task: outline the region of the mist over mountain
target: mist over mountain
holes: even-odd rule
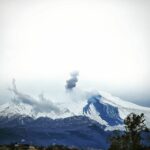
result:
[[[122,132],[125,130],[123,121],[125,117],[129,114],[133,112],[137,114],[144,113],[146,121],[146,125],[150,128],[150,108],[140,106],[130,102],[125,101],[106,92],[98,90],[86,89],[82,89],[77,86],[78,80],[77,76],[79,75],[78,72],[73,72],[70,77],[63,86],[61,90],[57,94],[57,87],[56,89],[56,93],[52,93],[57,95],[49,98],[42,93],[37,96],[32,95],[34,94],[28,94],[24,91],[20,90],[17,85],[15,79],[12,80],[12,84],[8,91],[11,93],[11,99],[2,105],[0,107],[0,130],[3,134],[0,135],[1,140],[0,144],[8,144],[12,142],[22,143],[23,140],[26,144],[32,143],[38,145],[46,145],[55,143],[60,144],[71,146],[76,146],[80,148],[97,148],[108,149],[109,145],[107,139],[116,129]],[[69,138],[71,134],[72,138]]]
[[[95,120],[104,125],[113,126],[122,124],[122,120],[130,113],[133,111],[138,113],[143,112],[145,113],[148,124],[149,124],[148,116],[149,112],[149,108],[144,107],[136,105],[126,101],[124,101],[105,92],[97,90],[86,90],[78,88],[76,86],[78,80],[77,77],[79,73],[77,72],[73,72],[71,73],[71,77],[70,79],[66,81],[66,86],[65,84],[61,93],[57,95],[57,91],[55,94],[58,96],[51,98],[49,98],[45,97],[43,93],[39,94],[39,97],[31,96],[31,94],[26,94],[26,92],[22,92],[17,88],[15,79],[12,80],[12,87],[8,90],[13,93],[12,94],[11,100],[7,103],[1,106],[3,111],[0,113],[2,116],[5,111],[4,116],[8,114],[15,115],[16,111],[17,110],[21,110],[21,108],[19,107],[25,108],[21,111],[23,112],[18,111],[17,114],[27,115],[28,116],[36,118],[43,116],[52,118],[54,119],[59,118],[63,118],[72,116],[77,115],[84,115],[90,117],[90,118]],[[10,111],[9,113],[9,109],[4,110],[6,109],[4,108],[10,107]],[[17,109],[15,111],[12,109]],[[11,106],[8,105],[12,105],[11,109]]]

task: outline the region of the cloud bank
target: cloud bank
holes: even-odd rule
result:
[[[18,103],[18,104],[22,102],[23,103],[33,106],[34,110],[37,112],[52,112],[52,111],[57,114],[60,114],[61,112],[60,108],[55,104],[51,101],[50,100],[45,98],[43,94],[39,95],[39,100],[36,99],[30,96],[31,95],[24,94],[18,91],[16,84],[16,82],[14,78],[12,81],[12,88],[10,89],[14,94],[13,102]]]

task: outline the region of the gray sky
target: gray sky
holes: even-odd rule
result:
[[[12,78],[16,78],[17,81],[21,83],[25,91],[35,91],[35,93],[48,87],[47,82],[50,83],[55,80],[57,82],[61,81],[63,84],[72,70],[78,70],[80,74],[79,78],[81,87],[86,87],[99,88],[127,100],[133,101],[143,105],[150,106],[150,81],[149,77],[150,73],[150,62],[149,58],[150,54],[150,41],[150,1],[148,0],[75,0],[0,0],[0,91],[1,101],[2,103],[7,96],[6,88],[10,85]],[[43,82],[43,86],[38,86]],[[49,93],[52,89],[52,86],[49,90]],[[33,88],[29,88],[31,84]]]

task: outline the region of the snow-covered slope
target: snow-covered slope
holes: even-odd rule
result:
[[[22,116],[27,116],[31,117],[35,119],[41,117],[48,117],[54,119],[60,118],[64,118],[69,117],[75,115],[68,110],[69,109],[62,108],[60,112],[58,113],[57,113],[54,111],[44,112],[46,111],[39,111],[34,108],[35,107],[28,104],[25,104],[21,102],[21,103],[8,102],[9,103],[4,104],[0,106],[0,116],[6,117],[10,117],[8,118],[15,116],[21,115]]]
[[[13,81],[13,85],[12,89],[10,89],[13,93],[13,97],[11,101],[7,103],[0,106],[0,116],[7,117],[9,118],[15,116],[27,116],[31,117],[35,119],[41,117],[48,117],[53,119],[64,118],[73,116],[77,116],[81,115],[86,116],[98,122],[103,125],[105,125],[109,128],[113,127],[113,128],[117,127],[118,128],[122,127],[123,123],[123,119],[129,114],[133,112],[137,114],[144,113],[146,119],[146,123],[149,128],[150,126],[150,108],[143,107],[132,103],[130,102],[124,101],[107,93],[103,92],[87,92],[79,90],[74,90],[66,92],[63,96],[62,96],[64,100],[61,102],[55,102],[45,98],[43,94],[40,95],[37,99],[32,97],[32,96],[25,94],[22,93],[17,90],[15,83],[15,81]]]
[[[101,123],[110,127],[111,126],[117,127],[120,128],[123,122],[123,120],[128,114],[133,113],[139,114],[144,113],[144,114],[146,121],[147,126],[150,127],[150,108],[137,105],[133,103],[125,101],[117,97],[115,97],[110,94],[103,92],[99,92],[99,93],[92,95],[89,98],[86,105],[83,110],[84,114],[93,119]]]

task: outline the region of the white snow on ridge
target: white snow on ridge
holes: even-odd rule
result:
[[[44,95],[40,95],[38,99],[32,98],[32,96],[25,94],[24,94],[18,90],[15,84],[15,81],[13,81],[13,87],[11,90],[14,94],[13,98],[14,99],[9,102],[0,106],[0,116],[13,117],[11,116],[18,115],[25,116],[29,116],[35,119],[41,117],[48,117],[54,119],[70,117],[72,116],[85,115],[90,118],[100,123],[100,124],[108,126],[107,130],[109,130],[117,128],[121,129],[123,125],[120,125],[112,127],[108,125],[107,121],[102,119],[93,104],[90,105],[89,109],[90,113],[86,113],[88,114],[83,113],[83,109],[87,104],[88,97],[94,95],[95,93],[84,91],[77,89],[71,90],[73,91],[63,93],[62,97],[59,98],[64,100],[63,101],[58,103],[53,103],[55,102],[45,98]],[[122,119],[124,119],[128,114],[132,113],[132,112],[137,114],[144,113],[146,121],[147,126],[150,127],[150,108],[137,105],[133,103],[125,101],[117,97],[112,96],[112,95],[105,92],[99,91],[101,92],[96,92],[96,95],[97,94],[101,95],[100,103],[103,105],[110,105],[115,107],[118,108],[119,114]]]
[[[150,108],[148,107],[139,106],[139,105],[126,101],[123,100],[117,97],[115,97],[110,94],[109,94],[102,92],[99,93],[103,94],[102,93],[104,94],[102,95],[106,97],[104,98],[103,99],[104,102],[112,105],[117,107],[119,111],[120,116],[123,120],[128,114],[132,113],[139,114],[144,113],[145,119],[146,119],[146,123],[150,128]]]

